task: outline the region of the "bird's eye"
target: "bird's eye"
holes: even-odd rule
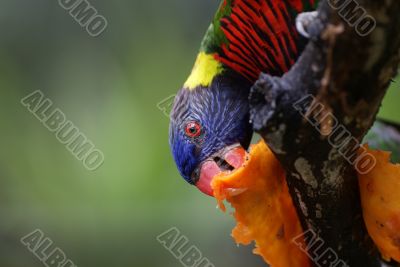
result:
[[[202,132],[202,130],[201,126],[198,122],[194,121],[193,121],[186,123],[185,132],[186,136],[190,138],[196,138],[200,136]]]

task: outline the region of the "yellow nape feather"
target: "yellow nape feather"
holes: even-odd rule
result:
[[[195,89],[199,86],[208,87],[212,82],[215,76],[221,73],[223,69],[221,63],[216,60],[212,54],[207,54],[204,52],[200,52],[198,56],[191,74],[188,79],[184,84],[184,88],[191,90]]]

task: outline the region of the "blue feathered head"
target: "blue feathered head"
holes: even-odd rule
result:
[[[219,171],[237,167],[236,165],[234,149],[247,149],[250,143],[252,135],[252,129],[249,119],[249,112],[248,95],[250,84],[241,78],[236,78],[223,75],[215,78],[209,87],[198,87],[191,90],[184,88],[179,91],[176,97],[171,115],[170,130],[170,146],[178,169],[183,178],[191,184],[195,185],[206,194],[212,195],[210,183],[213,175]]]

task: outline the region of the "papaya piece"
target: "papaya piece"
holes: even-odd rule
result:
[[[381,253],[383,258],[388,261],[392,259],[400,263],[400,164],[394,164],[390,163],[390,153],[382,151],[377,151],[371,150],[367,147],[368,152],[373,155],[376,160],[376,164],[374,168],[366,174],[359,174],[359,184],[364,220],[369,234]]]
[[[261,141],[256,145],[252,146],[243,166],[230,173],[221,173],[213,178],[212,187],[220,208],[225,211],[224,201],[229,202],[235,211],[233,215],[238,223],[232,232],[232,236],[238,244],[248,245],[254,241],[255,245],[254,253],[262,256],[265,261],[273,267],[306,267],[311,266],[309,258],[293,240],[302,235],[303,231],[289,192],[285,176],[285,172],[273,154],[265,143]]]

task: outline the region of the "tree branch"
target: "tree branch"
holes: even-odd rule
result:
[[[359,35],[361,25],[352,26],[343,20],[343,8],[334,8],[324,0],[319,7],[319,16],[308,29],[311,36],[311,40],[297,63],[287,74],[280,78],[262,74],[254,86],[250,97],[252,121],[255,129],[267,142],[287,172],[287,181],[301,220],[304,230],[311,229],[325,242],[324,247],[333,249],[339,258],[351,266],[380,266],[377,252],[367,234],[363,221],[358,188],[357,174],[354,164],[358,159],[355,150],[373,124],[382,101],[391,80],[395,76],[400,59],[400,1],[357,0],[360,4],[377,23],[377,27],[369,34],[365,36]],[[328,1],[342,3],[347,1]],[[310,112],[309,105],[313,104]]]

